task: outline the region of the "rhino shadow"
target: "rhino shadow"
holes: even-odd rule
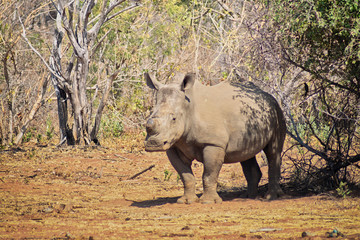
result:
[[[236,200],[242,200],[246,201],[251,200],[246,196],[247,192],[247,187],[221,187],[218,191],[219,196],[221,197],[224,202]],[[155,199],[150,200],[138,201],[134,201],[130,206],[134,207],[143,208],[148,208],[170,204],[177,204],[177,199],[182,196],[177,197],[163,197]],[[293,199],[300,198],[308,196],[308,194],[299,192],[294,189],[290,187],[286,184],[280,184],[283,189],[284,189],[285,195],[277,200],[288,199]],[[258,187],[259,200],[265,200],[263,198],[267,191],[268,187],[268,183]],[[196,194],[200,198],[202,194]]]
[[[138,201],[133,201],[133,202],[130,206],[141,208],[149,208],[157,206],[160,206],[168,204],[177,204],[177,199],[181,197],[182,196],[177,196],[179,197],[163,197],[155,199],[150,200]],[[233,188],[225,189],[223,188],[218,192],[220,197],[225,201],[231,201],[235,199],[248,199],[245,197],[247,190],[246,192],[246,188],[241,188],[231,187]],[[198,194],[196,195],[200,198],[202,194]],[[264,187],[264,195],[266,189]]]

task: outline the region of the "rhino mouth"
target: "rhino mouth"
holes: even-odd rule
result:
[[[149,152],[164,151],[168,150],[171,146],[171,145],[170,141],[164,140],[163,141],[160,137],[159,139],[159,135],[154,135],[152,136],[147,136],[145,142],[145,151]]]

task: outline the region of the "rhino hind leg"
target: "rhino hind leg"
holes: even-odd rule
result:
[[[265,198],[269,200],[273,200],[278,198],[284,195],[284,193],[281,188],[279,183],[280,179],[281,163],[281,153],[282,149],[283,141],[273,141],[268,144],[264,150],[265,153],[268,160],[268,167],[269,165],[268,172],[269,180],[268,191],[265,196]]]
[[[183,203],[190,204],[199,200],[196,194],[195,193],[195,185],[196,181],[191,168],[191,160],[187,159],[178,151],[174,149],[169,149],[166,153],[172,165],[178,173],[183,183],[184,187],[184,195],[177,200],[177,203]]]
[[[247,193],[246,197],[251,198],[253,199],[257,197],[258,193],[258,185],[262,175],[260,168],[257,162],[255,157],[252,158],[247,160],[241,163],[243,171],[244,174],[247,181]]]

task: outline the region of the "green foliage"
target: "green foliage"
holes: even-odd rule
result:
[[[106,45],[107,49],[104,57],[115,63],[123,63],[124,72],[130,72],[129,66],[136,64],[139,66],[150,60],[154,63],[160,60],[160,56],[163,57],[170,56],[174,51],[180,47],[182,36],[189,25],[191,20],[190,12],[185,3],[174,0],[167,1],[162,0],[156,1],[144,1],[141,8],[126,12],[107,25],[102,28],[99,38],[110,30],[107,37],[109,44]]]
[[[54,132],[54,126],[52,125],[52,121],[50,117],[48,117],[46,121],[46,136],[47,140],[51,140],[53,138]]]
[[[43,134],[42,134],[40,130],[35,127],[31,127],[25,132],[23,136],[22,141],[24,143],[30,142],[32,140],[36,140],[36,144],[37,142],[39,144],[44,142]],[[47,140],[50,140],[52,138],[54,129],[53,130],[53,126],[51,132],[50,130],[49,132],[48,127],[46,131]]]
[[[37,143],[41,143],[42,139],[42,136],[39,132],[36,136]]]
[[[359,116],[358,105],[360,93],[360,8],[358,0],[297,0],[293,1],[277,0],[273,1],[260,0],[256,3],[263,3],[264,22],[266,26],[259,31],[263,36],[261,40],[275,47],[276,54],[281,63],[280,69],[282,73],[280,85],[285,91],[294,91],[288,96],[284,97],[283,102],[286,106],[287,115],[290,119],[288,128],[289,134],[294,140],[300,156],[293,161],[296,168],[294,175],[298,181],[309,188],[316,184],[322,189],[335,189],[340,181],[348,181],[342,170],[357,161],[359,140],[358,123]],[[295,88],[289,89],[289,85],[300,87],[305,85],[306,91],[296,92]],[[346,193],[346,185],[340,184],[338,191],[341,195]],[[321,163],[317,161],[321,158]]]
[[[360,40],[360,8],[358,0],[308,0],[286,1],[282,0],[273,1],[270,5],[271,10],[269,16],[274,21],[273,25],[281,32],[280,38],[285,48],[295,50],[287,52],[293,60],[307,69],[312,71],[321,73],[326,72],[339,73],[340,67],[345,70],[347,81],[346,85],[351,83],[353,77],[359,77],[360,55],[360,45],[358,44]],[[330,64],[336,64],[338,68],[330,68]]]
[[[341,181],[337,189],[336,190],[338,195],[344,198],[346,198],[351,192],[351,190],[349,188],[347,183],[342,181]]]
[[[36,128],[29,128],[23,136],[23,142],[25,142],[25,143],[30,141],[34,136],[37,136],[36,132]]]
[[[169,181],[171,176],[172,176],[173,173],[167,170],[164,170],[164,181]]]
[[[146,104],[146,94],[144,91],[143,83],[135,78],[131,78],[128,82],[122,82],[114,84],[115,88],[113,93],[116,99],[112,106],[109,106],[110,109],[115,112],[115,111],[119,112],[119,116],[123,116],[131,119],[135,117],[141,117],[148,108]]]
[[[25,135],[24,133],[23,140],[23,142],[29,142],[32,137],[32,132],[31,131],[27,131]]]
[[[110,111],[110,112],[106,114],[102,117],[101,126],[103,137],[120,137],[124,130],[124,127],[122,122],[122,118],[119,112],[115,111]]]
[[[40,33],[33,33],[30,37],[29,35],[29,39],[35,48],[36,47],[38,49],[43,47],[44,41],[44,40],[41,35]]]

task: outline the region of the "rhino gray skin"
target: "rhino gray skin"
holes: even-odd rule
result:
[[[267,156],[268,164],[269,185],[267,194],[264,196],[268,199],[275,199],[283,194],[279,184],[281,161],[281,154],[286,132],[286,126],[283,113],[276,100],[269,94],[261,90],[250,82],[237,83],[223,82],[214,86],[205,86],[195,81],[194,74],[187,74],[180,83],[163,84],[145,74],[147,85],[151,88],[156,90],[156,103],[146,125],[147,136],[145,142],[145,150],[150,152],[155,151],[166,151],[169,160],[180,176],[184,186],[184,195],[178,199],[177,203],[191,203],[198,200],[195,191],[195,179],[191,167],[192,161],[196,159],[204,164],[203,179],[203,194],[199,200],[203,203],[219,203],[223,201],[216,192],[218,177],[222,164],[240,162],[248,184],[247,193],[248,197],[255,198],[258,193],[258,184],[262,175],[258,164],[255,158],[256,154],[263,150]]]

